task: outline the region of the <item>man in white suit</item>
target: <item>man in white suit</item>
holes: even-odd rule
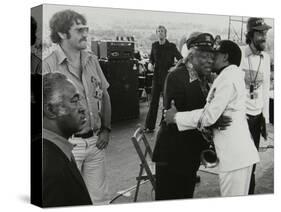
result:
[[[220,161],[218,166],[219,170],[219,179],[221,194],[223,196],[232,196],[247,195],[250,182],[252,168],[253,164],[259,162],[259,156],[257,151],[251,138],[246,118],[245,107],[245,90],[244,73],[238,68],[241,61],[241,51],[237,44],[228,40],[222,40],[217,47],[214,65],[214,69],[218,75],[211,88],[207,97],[207,103],[203,109],[194,110],[189,112],[178,112],[174,106],[165,113],[165,119],[167,123],[176,123],[179,131],[197,128],[202,131],[205,127],[213,125],[222,114],[231,117],[232,121],[229,127],[224,130],[216,129],[213,130],[213,138],[217,154]]]

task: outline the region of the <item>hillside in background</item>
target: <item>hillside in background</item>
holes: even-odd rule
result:
[[[217,15],[194,14],[190,13],[166,12],[155,11],[135,10],[104,8],[73,6],[49,5],[44,5],[42,26],[39,26],[39,31],[43,29],[43,39],[42,35],[38,35],[39,39],[36,47],[39,52],[42,50],[44,58],[53,50],[54,46],[50,40],[49,21],[55,12],[67,9],[72,9],[84,15],[87,19],[90,30],[88,42],[90,47],[91,40],[115,40],[116,36],[134,36],[136,48],[144,53],[150,53],[151,44],[156,40],[155,28],[159,25],[164,25],[168,30],[168,39],[176,44],[180,48],[182,41],[194,31],[208,32],[214,35],[220,35],[222,39],[228,39],[229,21],[229,16]],[[241,31],[241,24],[233,24],[230,28],[230,38],[240,44],[239,38]],[[271,56],[272,62],[274,58],[274,31],[270,30],[268,34],[268,46],[267,50]],[[273,19],[265,19],[267,23],[273,26]],[[244,25],[242,34],[244,35],[245,31],[245,23]],[[41,39],[42,41],[42,45],[39,44]],[[238,19],[242,17],[235,17]]]

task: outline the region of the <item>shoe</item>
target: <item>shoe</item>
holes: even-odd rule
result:
[[[154,129],[146,128],[144,130],[145,133],[153,133],[154,131]]]

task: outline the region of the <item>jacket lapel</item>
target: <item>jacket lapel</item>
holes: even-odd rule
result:
[[[73,157],[70,162],[67,158],[67,161],[66,162],[70,169],[71,173],[77,181],[81,186],[82,188],[88,192],[88,190],[86,186],[82,176],[78,168],[74,159]]]

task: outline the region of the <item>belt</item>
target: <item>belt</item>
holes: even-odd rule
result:
[[[92,130],[91,130],[87,132],[82,134],[74,135],[74,137],[77,137],[85,139],[88,138],[92,137],[94,135],[94,131]]]
[[[251,120],[256,120],[261,118],[262,117],[263,117],[262,113],[261,113],[257,115],[253,115],[247,114],[248,118],[253,119]]]

